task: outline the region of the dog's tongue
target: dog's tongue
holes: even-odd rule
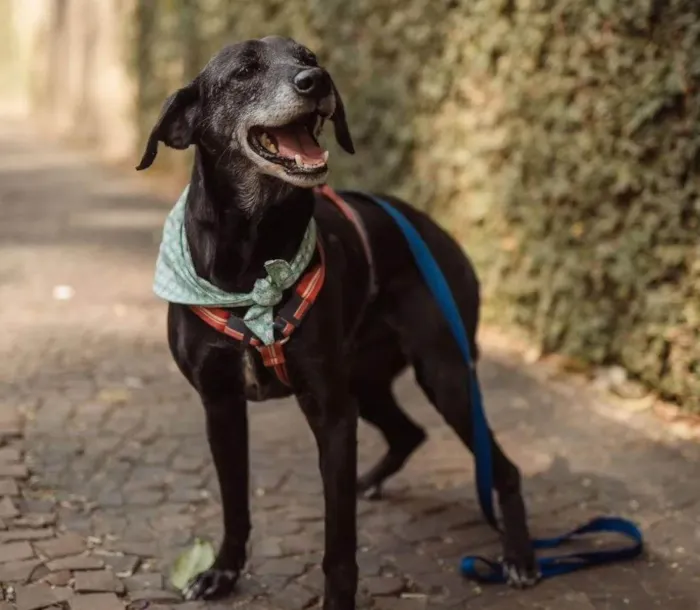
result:
[[[324,161],[323,156],[325,151],[316,143],[305,127],[292,126],[270,129],[267,131],[274,136],[277,142],[278,150],[278,154],[287,158],[294,159],[296,155],[300,155],[302,162],[309,164],[314,164]]]

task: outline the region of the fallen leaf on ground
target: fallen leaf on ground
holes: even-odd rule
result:
[[[175,562],[170,575],[170,581],[172,585],[180,591],[184,591],[189,582],[195,577],[208,569],[213,565],[215,557],[213,546],[208,542],[196,539],[192,546],[179,556]]]

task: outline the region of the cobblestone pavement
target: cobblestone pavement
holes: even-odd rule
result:
[[[289,610],[315,607],[321,592],[322,507],[314,444],[297,408],[288,400],[251,407],[254,531],[249,571],[234,599],[212,604],[179,604],[165,577],[174,557],[196,537],[219,540],[220,507],[198,402],[172,365],[164,344],[164,306],[151,296],[150,286],[160,227],[170,202],[147,193],[137,179],[96,167],[85,155],[67,152],[26,133],[21,123],[5,121],[0,134],[0,381],[0,580],[10,601],[0,603],[0,609],[117,610],[130,603],[132,608]],[[700,453],[697,444],[674,437],[637,400],[612,405],[578,379],[560,376],[543,364],[529,364],[501,342],[488,339],[481,374],[494,429],[524,472],[534,534],[561,531],[603,511],[633,517],[643,526],[650,545],[644,560],[563,577],[524,592],[467,583],[454,571],[462,553],[497,554],[496,538],[481,521],[474,499],[471,459],[406,377],[397,388],[402,403],[429,428],[431,439],[389,486],[386,501],[360,503],[361,606],[385,610],[422,610],[426,608],[619,610],[686,610],[700,607]],[[383,449],[374,431],[361,428],[361,461],[366,467]]]

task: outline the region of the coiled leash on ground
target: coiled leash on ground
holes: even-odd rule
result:
[[[445,277],[426,243],[406,216],[386,201],[368,193],[355,193],[373,201],[388,213],[405,236],[416,263],[425,281],[436,300],[460,349],[469,370],[474,437],[474,451],[478,500],[485,519],[493,529],[500,532],[493,504],[492,460],[487,421],[483,406],[481,393],[465,329],[452,293]],[[537,562],[542,579],[594,566],[631,559],[640,555],[644,546],[642,533],[638,527],[630,521],[619,517],[599,517],[572,531],[557,537],[538,539],[533,540],[534,549],[556,549],[571,540],[587,534],[610,533],[621,535],[631,540],[631,544],[614,549],[573,553],[539,558]],[[499,562],[477,556],[467,556],[462,559],[461,570],[466,577],[486,583],[505,583],[507,579],[503,565]]]

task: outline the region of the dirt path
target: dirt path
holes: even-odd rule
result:
[[[154,607],[296,609],[314,606],[321,592],[322,511],[315,448],[298,409],[288,400],[251,407],[254,527],[250,572],[234,600],[206,606],[177,604],[161,575],[194,536],[219,539],[220,509],[197,400],[170,362],[164,342],[164,306],[151,295],[152,272],[161,225],[171,202],[149,195],[128,177],[100,169],[85,157],[27,135],[21,123],[5,120],[0,131],[0,371],[0,582],[13,584],[18,608],[26,610],[69,604],[72,610],[108,610],[150,599]],[[477,587],[454,572],[463,553],[495,554],[499,550],[494,535],[481,522],[474,499],[471,459],[406,378],[398,386],[399,399],[430,429],[431,440],[389,487],[386,502],[360,504],[361,606],[401,610],[440,608],[615,610],[656,608],[684,610],[700,607],[700,452],[697,445],[667,436],[651,415],[626,411],[596,399],[588,387],[566,381],[542,381],[545,371],[486,341],[482,377],[492,423],[506,449],[522,465],[535,534],[564,530],[603,511],[633,517],[643,526],[650,545],[645,560],[555,579],[526,592]],[[366,466],[383,449],[373,431],[361,428],[361,460]],[[88,559],[36,567],[37,557],[72,557],[89,547]]]

